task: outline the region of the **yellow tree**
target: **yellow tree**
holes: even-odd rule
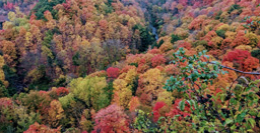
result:
[[[17,59],[15,44],[13,42],[4,40],[4,41],[1,42],[0,47],[2,51],[4,56],[3,56],[7,65],[13,67],[16,65],[16,61],[15,63],[14,60]]]
[[[56,100],[53,100],[50,104],[50,109],[48,111],[48,122],[51,127],[55,128],[59,126],[61,120],[64,116],[63,111],[64,113],[64,111],[60,102]]]
[[[130,101],[132,97],[132,88],[135,80],[137,76],[137,73],[135,68],[131,68],[127,73],[123,73],[113,82],[114,94],[113,102],[117,103],[120,106],[124,106],[122,107],[127,108]]]
[[[0,55],[0,81],[2,81],[2,83],[6,86],[4,87],[8,87],[9,84],[8,81],[5,81],[5,75],[3,69],[2,69],[5,64],[5,62],[3,56]]]
[[[160,71],[159,69],[155,68],[154,69],[150,69],[146,72],[143,74],[139,76],[139,84],[136,93],[140,98],[141,102],[142,103],[146,105],[150,106],[154,104],[156,99],[157,99],[160,92],[164,91],[162,87],[164,86],[165,77],[164,76]]]

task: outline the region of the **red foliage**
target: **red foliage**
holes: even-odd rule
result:
[[[115,68],[111,67],[107,69],[107,74],[109,78],[117,78],[119,75],[119,70],[120,72],[119,68]]]
[[[135,69],[136,67],[132,65],[127,65],[123,68],[122,69],[120,72],[121,73],[126,73],[131,69]]]
[[[250,24],[252,21],[251,17],[250,19],[247,19],[246,22],[248,24]]]
[[[229,52],[225,57],[224,55],[223,62],[226,61],[228,61],[237,63],[241,65],[243,65],[244,60],[251,56],[250,52],[244,50],[236,49],[236,50]]]
[[[223,62],[225,61],[229,61],[234,63],[238,63],[240,65],[239,68],[240,69],[243,71],[248,72],[250,72],[257,69],[258,67],[259,69],[259,60],[251,56],[250,52],[243,50],[237,49],[235,50],[230,52],[223,58]],[[252,76],[251,78],[253,78]]]
[[[70,0],[66,0],[66,3],[61,4],[64,6],[65,10],[69,10],[71,6],[71,1]]]
[[[249,44],[250,41],[249,40],[246,36],[245,38],[245,34],[244,31],[240,31],[238,32],[236,37],[231,45],[231,46],[236,47],[236,46]]]
[[[196,30],[201,29],[202,26],[204,26],[204,22],[205,20],[204,19],[196,18],[190,23],[190,24],[188,28],[191,30],[193,29]]]
[[[177,47],[183,47],[187,49],[188,50],[190,50],[192,46],[190,43],[186,42],[182,43]]]
[[[168,64],[165,68],[165,72],[169,75],[175,75],[179,73],[179,67],[178,69],[177,65],[171,64],[169,66]]]
[[[147,53],[154,54],[160,54],[162,52],[158,49],[154,48],[154,49],[148,51]]]
[[[13,106],[13,101],[11,99],[7,98],[0,98],[0,109],[9,107]]]
[[[223,40],[221,45],[220,48],[220,49],[224,50],[230,48],[230,43],[231,45],[232,41],[230,38],[227,38]]]
[[[96,114],[94,118],[95,120],[95,124],[94,131],[91,132],[93,133],[106,133],[123,132],[130,132],[129,126],[129,122],[128,117],[124,112],[122,108],[114,104],[113,104],[104,109],[102,109]]]
[[[151,60],[152,64],[152,67],[155,67],[162,64],[165,64],[166,60],[163,55],[158,55],[154,56]]]
[[[7,4],[4,4],[4,9],[6,10],[10,10],[14,9],[14,4],[9,2],[5,3]]]
[[[189,103],[186,101],[185,104],[184,112],[179,109],[179,105],[182,100],[183,99],[176,99],[174,105],[173,103],[173,108],[171,110],[168,114],[166,114],[167,116],[174,117],[176,115],[182,115],[177,119],[181,120],[183,116],[184,117],[190,116],[190,114],[191,112]]]
[[[165,70],[164,67],[160,66],[155,67],[161,71],[164,71]]]
[[[59,127],[56,129],[52,129],[48,127],[45,125],[41,125],[36,122],[32,125],[30,125],[29,129],[23,132],[26,133],[35,133],[39,132],[40,133],[60,133],[60,127]]]
[[[188,2],[188,0],[179,0],[179,3],[183,5],[184,6],[186,6]]]
[[[100,19],[99,24],[102,29],[106,29],[108,24],[109,23],[105,20],[101,20]]]
[[[209,42],[213,39],[212,38],[217,36],[217,35],[215,31],[211,31],[209,32],[202,38],[201,39],[206,41]],[[209,45],[210,45],[210,44],[209,43]]]
[[[57,95],[57,96],[61,97],[66,95],[69,94],[69,90],[67,88],[63,87],[60,87],[55,90]]]
[[[162,116],[160,112],[160,111],[163,107],[167,106],[165,102],[157,102],[153,108],[153,114],[154,116],[153,121],[156,122],[157,122],[160,116]]]

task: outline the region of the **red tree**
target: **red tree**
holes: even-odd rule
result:
[[[109,78],[117,78],[119,75],[119,70],[120,72],[119,68],[115,68],[111,67],[107,69],[107,74]]]
[[[95,120],[95,124],[94,131],[91,132],[94,133],[105,133],[126,132],[130,132],[129,125],[128,127],[129,123],[128,116],[125,114],[122,108],[114,104],[113,104],[104,109],[102,109],[96,114],[94,118]]]

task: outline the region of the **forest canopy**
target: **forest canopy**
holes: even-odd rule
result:
[[[52,133],[121,133],[126,132],[140,133],[177,132],[188,133],[200,132],[204,133],[217,132],[260,132],[260,4],[259,0],[38,0],[0,0],[0,17],[1,21],[0,40],[0,132],[25,133],[43,132]]]

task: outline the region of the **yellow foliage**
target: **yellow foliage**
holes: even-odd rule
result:
[[[250,32],[246,34],[245,33],[245,37],[249,38],[250,42],[249,45],[252,47],[256,47],[257,43],[258,45],[259,39],[260,37],[255,34],[251,32]]]
[[[48,121],[49,125],[50,125],[55,128],[59,126],[60,121],[64,116],[63,111],[64,113],[64,111],[60,102],[56,100],[53,100],[50,104],[50,109],[48,111]]]
[[[206,49],[203,45],[200,45],[198,46],[194,49],[198,52],[200,52]]]
[[[214,46],[211,46],[215,48],[219,46],[218,45],[222,43],[223,39],[222,37],[216,36],[217,37],[213,37],[211,40],[214,44]]]
[[[220,26],[216,29],[218,30],[222,30],[227,31],[231,28],[230,27],[228,24],[224,24]]]
[[[239,46],[238,46],[234,49],[237,49],[246,50],[250,52],[252,49],[252,47],[248,45],[241,45]]]
[[[136,68],[134,68],[130,69],[127,73],[124,73],[119,76],[119,79],[124,79],[128,85],[132,85],[134,80],[136,79],[137,73]]]
[[[161,73],[159,69],[155,68],[154,69],[150,69],[144,73],[145,74],[140,75],[139,82],[139,86],[136,92],[136,93],[140,98],[141,102],[146,105],[153,105],[155,101],[153,100],[156,99],[157,99],[160,92],[163,91],[164,91],[163,86],[164,86],[163,82],[165,81],[165,77],[164,77],[163,73]]]
[[[174,97],[172,96],[172,92],[169,92],[165,90],[161,92],[160,92],[158,96],[157,102],[161,102],[162,101],[168,105],[171,106],[174,100]]]
[[[128,86],[128,84],[125,80],[121,79],[117,79],[115,80],[114,80],[113,84],[114,92],[113,90],[114,94],[113,103],[115,103],[120,106],[124,106],[122,107],[127,108],[132,96],[132,93],[131,86]]]
[[[235,37],[237,33],[235,32],[227,31],[225,34],[226,38],[232,39],[232,41]]]
[[[132,16],[128,21],[128,25],[130,29],[131,28],[135,25],[136,25],[136,22]]]
[[[173,49],[173,44],[172,43],[168,41],[169,42],[164,42],[160,47],[159,49],[163,52],[165,52],[171,49]]]

